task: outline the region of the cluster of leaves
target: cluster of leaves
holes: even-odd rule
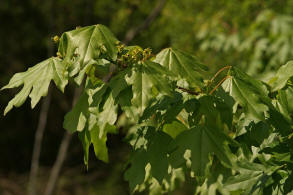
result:
[[[120,43],[105,26],[99,24],[66,32],[60,37],[57,57],[52,57],[30,68],[25,72],[15,74],[7,85],[1,89],[23,86],[22,90],[9,102],[3,114],[5,114],[13,108],[21,106],[29,95],[33,108],[48,91],[51,79],[62,92],[71,79],[78,85],[83,85],[84,89],[76,104],[66,116],[63,125],[65,129],[71,132],[77,132],[84,149],[84,163],[88,165],[89,149],[92,144],[96,157],[108,163],[107,134],[116,132],[120,118],[123,114],[132,124],[125,139],[133,148],[124,177],[129,182],[131,191],[149,190],[150,193],[162,193],[169,192],[179,187],[186,178],[192,179],[195,194],[286,194],[293,190],[292,132],[293,116],[293,89],[292,85],[293,67],[292,61],[281,67],[273,78],[267,83],[255,79],[233,66],[223,68],[209,81],[205,82],[203,75],[209,68],[198,61],[194,56],[173,48],[164,49],[156,55],[152,55],[150,49],[143,49],[138,46],[126,46]],[[225,70],[227,72],[219,82],[215,84],[215,77],[222,75]]]

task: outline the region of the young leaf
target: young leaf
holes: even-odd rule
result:
[[[78,132],[78,135],[82,143],[84,152],[84,162],[86,166],[88,166],[89,152],[89,148],[92,143],[93,145],[94,150],[96,158],[106,163],[108,163],[109,162],[108,151],[106,144],[107,140],[107,134],[110,133],[117,133],[116,127],[114,126],[108,125],[104,128],[104,132],[100,138],[100,130],[99,126],[95,125],[90,131],[86,127],[82,132]]]
[[[209,70],[208,69],[208,68],[197,60],[196,57],[176,49],[169,48],[165,48],[167,49],[162,50],[156,57],[154,61],[162,65],[175,74],[179,76],[179,78],[184,78],[189,82],[193,83],[194,82],[197,86],[202,87],[203,85],[203,80],[201,75],[200,72]]]
[[[284,87],[289,79],[293,76],[293,61],[290,61],[285,64],[286,65],[281,66],[277,72],[275,77],[271,79],[272,83],[271,85],[272,87],[272,91],[276,91]]]
[[[84,152],[84,163],[86,166],[87,168],[88,166],[89,152],[89,148],[91,144],[91,140],[89,131],[85,130],[86,131],[78,132],[78,136],[82,143],[83,148]]]
[[[184,107],[182,96],[179,92],[174,92],[172,96],[160,96],[155,99],[145,110],[141,118],[139,119],[142,121],[146,120],[153,116],[155,114],[158,121],[158,122],[163,121],[167,123],[171,123],[172,121],[176,120],[176,117]]]
[[[101,138],[105,133],[107,125],[114,125],[117,119],[118,113],[117,115],[118,106],[119,105],[115,104],[114,99],[112,95],[112,93],[110,93],[105,102],[103,105],[102,110],[96,114],[95,113],[96,117],[97,125],[99,126],[100,132],[99,137]],[[91,111],[92,113],[92,110]]]
[[[147,153],[150,165],[151,165],[151,173],[154,178],[156,178],[159,183],[162,183],[162,181],[168,174],[168,165],[169,167],[168,158],[168,153],[174,149],[174,143],[172,143],[173,139],[167,134],[161,131],[156,132],[154,131],[148,130],[148,132],[146,136],[148,141],[147,149]],[[157,159],[159,158],[160,160]]]
[[[232,108],[227,105],[220,99],[213,96],[203,96],[199,98],[200,107],[199,105],[199,113],[200,115],[204,115],[206,119],[206,125],[211,127],[212,128],[224,129],[224,123],[229,128],[231,128],[233,115],[232,114]]]
[[[119,95],[121,91],[125,90],[128,86],[126,80],[125,81],[125,76],[128,71],[128,69],[123,71],[122,71],[118,73],[118,74],[111,78],[110,82],[109,80],[109,85],[112,90],[113,98],[116,99],[118,95]]]
[[[145,167],[147,164],[147,158],[146,151],[142,149],[141,149],[134,151],[134,152],[131,157],[130,161],[131,165],[129,169],[126,170],[124,175],[124,179],[129,182],[130,190],[133,191],[137,185],[141,184],[144,181],[145,177]]]
[[[83,131],[88,124],[89,131],[96,125],[98,125],[100,129],[100,137],[102,136],[105,128],[107,124],[112,125],[114,124],[117,118],[117,106],[114,102],[114,100],[111,93],[106,93],[108,88],[106,85],[95,86],[91,86],[90,82],[88,82],[85,91],[81,96],[70,112],[66,114],[63,125],[63,127],[71,132],[78,131]],[[103,101],[104,98],[104,103]]]
[[[71,132],[79,131],[83,131],[86,126],[89,115],[89,110],[88,95],[85,93],[83,93],[79,98],[77,102],[72,109],[72,110],[65,115],[63,125],[64,129],[65,129]]]
[[[175,150],[175,146],[172,138],[167,134],[161,131],[157,131],[151,127],[147,127],[147,132],[145,136],[145,140],[147,143],[145,147],[147,149],[140,149],[135,151],[132,155],[131,159],[135,159],[137,156],[144,155],[144,157],[139,160],[131,160],[131,167],[127,170],[125,174],[125,178],[129,181],[131,189],[137,185],[142,183],[145,175],[145,166],[149,163],[151,166],[150,174],[161,184],[164,178],[167,178],[168,174],[168,168],[169,164],[168,157],[171,151]],[[130,176],[136,172],[138,172],[140,176],[139,180],[136,176]],[[138,166],[141,170],[137,170]]]
[[[105,128],[102,130],[104,131],[102,135],[103,136],[100,136],[101,132],[100,131],[101,128],[99,126],[95,125],[89,132],[90,132],[91,142],[93,145],[95,154],[98,159],[103,161],[104,162],[109,162],[108,154],[108,150],[106,145],[107,139],[107,134],[110,133],[117,133],[116,128],[117,127],[113,126],[107,124]]]
[[[163,126],[163,132],[167,133],[169,135],[174,139],[181,133],[186,130],[187,130],[187,127],[180,122],[181,121],[175,120],[173,121],[171,122],[173,123],[168,123]]]
[[[271,101],[268,98],[268,92],[265,86],[259,81],[254,79],[241,71],[238,68],[234,67],[231,69],[232,73],[231,76],[223,83],[223,87],[225,91],[229,92],[232,97],[243,107],[246,117],[257,121],[261,120],[265,120],[264,114],[269,110],[269,108],[266,103],[266,101]]]
[[[116,45],[118,41],[108,28],[100,24],[89,26],[66,32],[61,36],[58,50],[63,58],[67,63],[71,64],[70,69],[70,76],[74,76],[77,73],[88,63],[93,59],[95,60],[99,58],[108,58],[111,60],[115,61],[117,57],[117,53],[118,51]],[[104,56],[101,55],[104,54]]]
[[[191,158],[190,156],[191,164],[191,168],[195,173],[196,175],[203,176],[205,175],[206,167],[209,161],[209,155],[214,154],[226,165],[231,166],[232,164],[231,160],[232,160],[231,156],[227,150],[226,145],[228,141],[225,136],[222,135],[218,130],[209,128],[204,126],[196,126],[191,129],[183,132],[176,137],[175,142],[178,146],[178,149],[172,153],[170,157],[171,163],[175,168],[182,165],[185,161],[183,157],[186,150],[191,150]]]
[[[33,109],[38,102],[39,102],[40,98],[47,95],[50,82],[53,80],[57,87],[64,93],[64,89],[68,82],[68,75],[66,67],[64,63],[58,58],[52,57],[30,68],[25,72],[15,74],[11,79],[8,84],[1,89],[1,90],[9,88],[14,88],[23,85],[22,89],[8,104],[4,111],[4,115],[11,110],[13,106],[18,107],[24,103],[28,95],[31,99],[31,106]]]
[[[247,162],[242,163],[238,164],[238,171],[241,173],[235,176],[231,176],[224,184],[224,187],[227,189],[231,191],[239,190],[243,190],[246,194],[260,194],[262,189],[263,189],[271,176],[274,172],[280,168],[280,167],[275,166],[267,167],[263,166],[265,165],[253,163]]]
[[[283,89],[279,90],[277,98],[276,106],[279,112],[289,121],[291,121],[293,116],[293,103],[292,105],[293,99],[293,88],[291,87],[286,88],[288,89]]]
[[[151,99],[156,95],[153,91],[155,87],[159,93],[164,94],[171,95],[171,87],[167,79],[164,78],[164,75],[168,74],[168,70],[166,70],[158,64],[150,61],[147,61],[140,64],[135,65],[132,69],[130,75],[126,77],[126,81],[128,85],[132,85],[133,97],[131,101],[138,115],[142,115],[143,112],[148,105]]]

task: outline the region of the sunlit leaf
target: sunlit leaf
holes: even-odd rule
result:
[[[30,68],[25,72],[15,74],[11,79],[8,84],[1,89],[1,90],[5,89],[18,87],[24,85],[22,89],[8,104],[4,112],[4,116],[8,112],[14,107],[19,107],[24,103],[28,96],[31,98],[31,106],[33,109],[39,101],[41,97],[46,96],[48,92],[48,88],[50,84],[51,80],[53,80],[57,87],[64,93],[64,89],[68,82],[68,75],[67,71],[66,66],[59,58],[52,57]]]
[[[163,50],[158,54],[157,55],[155,61],[165,67],[176,75],[180,78],[184,78],[188,80],[186,81],[193,82],[199,86],[203,86],[203,80],[201,75],[200,72],[207,71],[208,69],[206,66],[199,62],[196,58],[196,57],[176,49],[171,48],[167,48]]]
[[[275,77],[273,77],[271,81],[272,83],[272,91],[275,91],[280,89],[284,87],[289,79],[293,76],[293,61],[289,61],[289,62],[279,68],[278,72],[277,72]]]

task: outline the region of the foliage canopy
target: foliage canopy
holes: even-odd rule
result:
[[[143,49],[138,46],[127,46],[118,41],[106,26],[98,24],[66,32],[58,39],[59,45],[57,56],[47,59],[24,72],[15,74],[3,89],[24,86],[10,102],[4,111],[4,115],[14,107],[20,107],[29,95],[32,108],[37,104],[42,96],[46,96],[51,79],[62,93],[70,80],[79,85],[83,85],[84,89],[78,101],[64,119],[64,128],[72,133],[77,132],[84,149],[84,162],[88,166],[89,149],[92,144],[96,157],[108,163],[107,138],[108,133],[118,133],[117,125],[120,121],[121,116],[126,116],[132,124],[125,139],[133,148],[124,177],[129,183],[131,191],[141,191],[147,189],[151,193],[172,191],[188,177],[194,184],[196,194],[263,194],[286,194],[293,190],[292,138],[293,96],[292,78],[293,74],[293,62],[291,61],[281,67],[268,83],[255,79],[234,66],[226,66],[219,70],[211,80],[204,77],[210,68],[198,61],[195,56],[173,48],[166,48],[154,56],[149,48]]]

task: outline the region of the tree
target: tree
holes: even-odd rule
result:
[[[149,48],[144,49],[138,46],[127,46],[117,40],[107,27],[99,24],[80,28],[63,33],[61,37],[54,37],[59,44],[57,55],[41,62],[24,72],[15,74],[3,89],[23,86],[19,92],[7,105],[4,114],[8,113],[13,107],[20,107],[30,96],[32,109],[42,97],[47,95],[49,86],[52,80],[62,93],[69,82],[84,86],[83,92],[70,112],[65,115],[63,127],[70,132],[78,134],[84,149],[84,162],[88,167],[89,148],[92,144],[96,156],[100,161],[108,162],[107,135],[118,132],[117,126],[122,124],[121,116],[126,117],[131,125],[125,139],[133,148],[124,177],[129,183],[131,191],[141,191],[147,189],[151,193],[172,191],[188,177],[194,185],[194,192],[198,194],[215,193],[228,194],[232,193],[241,194],[284,194],[292,191],[292,119],[293,109],[290,101],[293,96],[292,80],[293,72],[293,62],[291,61],[281,67],[270,81],[266,83],[255,79],[234,66],[223,67],[210,79],[203,78],[210,69],[193,55],[174,48],[167,48],[154,55]]]

